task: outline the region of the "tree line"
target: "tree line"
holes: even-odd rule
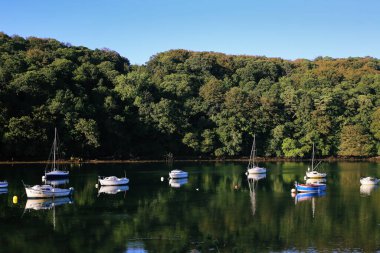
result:
[[[372,57],[337,59],[326,57],[319,57],[313,60],[300,59],[295,61],[257,56],[237,56],[211,52],[194,52],[186,50],[172,50],[154,55],[145,65],[131,65],[128,59],[109,49],[91,50],[82,46],[75,46],[52,39],[12,36],[0,32],[0,159],[46,159],[52,141],[55,127],[57,127],[66,157],[113,159],[159,158],[168,153],[178,156],[234,157],[248,155],[254,134],[256,135],[258,155],[274,157],[309,157],[314,141],[319,156],[355,156],[364,157],[380,155],[380,60]]]

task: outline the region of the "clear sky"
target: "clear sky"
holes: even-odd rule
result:
[[[318,56],[344,57],[369,56],[380,58],[380,0],[374,0],[102,0],[66,0],[62,1],[46,0],[1,0],[0,30],[9,35],[17,34],[24,37],[33,36],[45,38],[52,38],[78,46],[85,46],[92,49],[105,47],[116,51],[128,59],[134,64],[143,64],[154,54],[172,49],[185,49],[197,51],[212,51],[230,54],[261,55],[291,59],[304,58],[313,59]]]

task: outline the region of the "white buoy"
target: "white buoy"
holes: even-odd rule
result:
[[[305,175],[304,180],[307,180],[307,176],[306,177]]]
[[[45,180],[47,178],[44,176],[42,176],[42,180]]]
[[[196,188],[196,191],[199,191],[199,188]]]
[[[164,177],[161,177],[161,182],[165,181],[164,180]]]
[[[95,188],[98,188],[98,184],[95,184]]]
[[[291,193],[296,193],[296,189],[292,188],[294,189],[291,189]]]

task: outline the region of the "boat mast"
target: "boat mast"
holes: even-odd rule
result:
[[[57,136],[57,130],[55,127],[55,133],[53,147],[53,168],[55,171],[56,167],[56,150],[57,142],[56,144],[57,140],[56,142]]]
[[[251,151],[249,163],[248,168],[253,168],[254,166],[254,161],[255,145],[255,135],[252,137],[254,137],[252,146]]]
[[[314,143],[313,141],[313,145],[312,156],[312,171],[314,171]]]

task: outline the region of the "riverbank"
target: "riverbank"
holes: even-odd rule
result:
[[[171,162],[165,159],[133,159],[125,160],[103,159],[70,159],[58,162],[58,163],[73,164],[78,164],[87,163],[91,164],[104,163],[160,163]],[[194,157],[185,157],[183,158],[179,157],[178,159],[174,159],[173,162],[248,162],[249,157],[230,158]],[[380,162],[380,156],[375,157],[366,157],[362,158],[352,157],[331,157],[316,159],[315,160],[331,162],[342,161],[348,161],[346,162],[356,161]],[[257,157],[257,162],[303,162],[310,161],[310,158],[289,158],[267,157]],[[0,161],[0,164],[45,164],[49,161]]]

